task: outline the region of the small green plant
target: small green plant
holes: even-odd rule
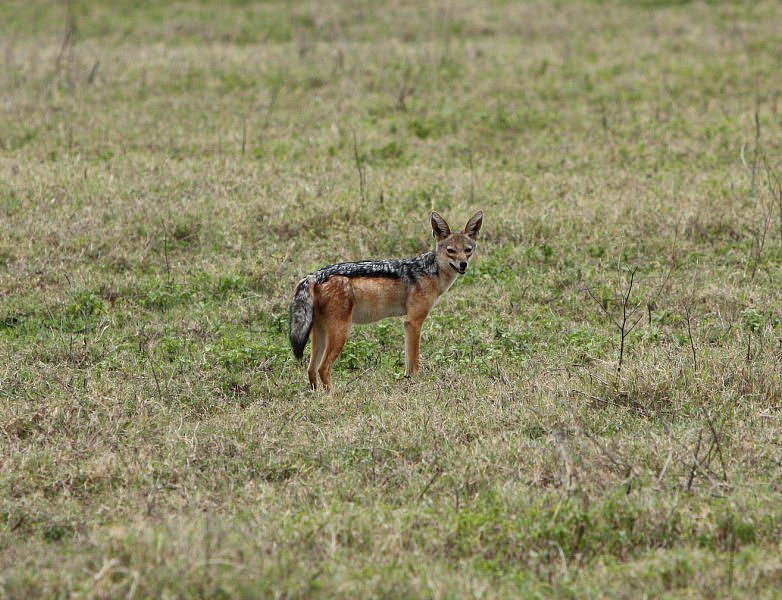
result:
[[[169,284],[155,281],[152,285],[141,292],[142,295],[140,299],[141,305],[149,309],[160,311],[166,311],[188,300],[191,296],[190,291],[186,289],[183,285],[174,283]]]

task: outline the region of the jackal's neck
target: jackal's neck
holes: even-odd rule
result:
[[[457,278],[457,273],[451,268],[442,268],[437,261],[435,255],[433,264],[435,276],[437,281],[437,285],[440,295],[444,294],[453,284]]]
[[[454,283],[457,274],[451,268],[443,269],[439,264],[436,251],[432,251],[417,256],[406,261],[408,268],[407,270],[408,276],[413,281],[421,277],[432,278],[436,283],[438,296],[443,294]]]

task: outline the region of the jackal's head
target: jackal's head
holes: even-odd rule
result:
[[[447,222],[436,212],[432,212],[431,219],[433,235],[437,242],[436,255],[439,268],[445,270],[453,269],[457,274],[465,274],[470,259],[475,252],[477,237],[482,225],[483,213],[479,210],[468,222],[463,231],[459,232],[452,232]]]

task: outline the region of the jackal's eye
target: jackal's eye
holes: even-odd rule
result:
[[[465,250],[466,253],[469,254],[472,252],[473,248],[471,247],[466,247]]]
[[[455,249],[452,247],[447,247],[446,250],[449,255],[451,255],[455,254]]]

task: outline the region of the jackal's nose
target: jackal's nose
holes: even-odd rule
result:
[[[460,269],[463,271],[467,268],[468,264],[466,261],[461,261],[460,264]]]

